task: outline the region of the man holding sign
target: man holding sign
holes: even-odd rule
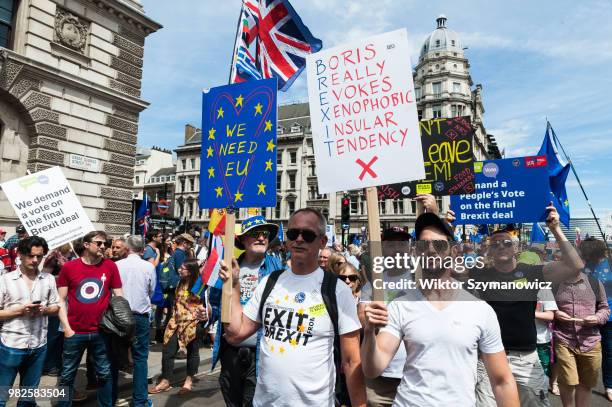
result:
[[[232,263],[233,287],[230,322],[226,327],[226,339],[231,344],[238,344],[255,333],[263,326],[264,334],[260,341],[261,350],[259,372],[253,406],[334,406],[334,397],[338,360],[334,351],[334,343],[339,337],[339,350],[352,406],[365,406],[366,398],[359,349],[359,334],[360,326],[353,296],[347,285],[337,283],[339,279],[318,267],[318,252],[326,246],[326,220],[318,211],[311,209],[300,209],[291,216],[287,232],[287,244],[291,254],[292,268],[282,273],[274,272],[259,284],[252,297],[243,308],[240,302],[239,267],[235,259]],[[223,263],[221,277],[224,281],[229,278],[230,269]]]

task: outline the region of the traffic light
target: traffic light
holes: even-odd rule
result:
[[[341,221],[342,225],[346,225],[348,226],[350,222],[350,198],[349,196],[345,194],[342,199],[341,202]]]

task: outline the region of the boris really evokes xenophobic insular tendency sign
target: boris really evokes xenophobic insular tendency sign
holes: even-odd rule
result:
[[[548,176],[547,161],[545,155],[535,157],[525,157],[486,161],[474,163],[475,181],[475,191],[471,194],[451,196],[451,209],[455,212],[456,218],[455,224],[495,224],[533,222],[544,221],[547,215],[545,209],[549,204],[551,197]]]
[[[421,179],[425,177],[410,59],[410,51],[406,30],[398,30],[316,53],[307,57],[308,84],[313,140],[319,187],[321,194]]]
[[[473,151],[472,145],[474,131],[470,123],[470,118],[466,117],[427,119],[420,122],[421,138],[426,176],[423,180],[380,186],[378,190],[379,199],[396,199],[404,197],[413,197],[419,194],[431,194],[439,196],[463,194],[474,192]]]
[[[1,186],[21,222],[25,227],[29,234],[44,237],[51,249],[57,247],[81,237],[95,229],[67,180],[59,167],[53,167],[42,171],[3,183]]]
[[[276,203],[276,155],[277,151],[276,124],[277,111],[276,98],[276,78],[217,87],[203,94],[202,137],[199,208],[223,208],[274,207]]]

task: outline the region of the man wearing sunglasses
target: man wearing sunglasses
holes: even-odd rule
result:
[[[261,349],[259,370],[253,406],[334,406],[336,375],[334,358],[335,322],[337,326],[342,365],[352,406],[365,406],[366,399],[359,353],[359,332],[360,326],[352,293],[346,284],[336,284],[338,279],[325,273],[318,265],[319,251],[326,246],[326,221],[319,211],[307,208],[295,211],[289,220],[287,232],[287,247],[291,254],[291,268],[280,274],[274,273],[258,286],[249,302],[243,307],[240,302],[239,267],[237,262],[233,260],[232,269],[235,284],[233,288],[231,321],[226,328],[226,338],[230,343],[237,344],[249,337],[263,326],[264,334],[260,341]],[[335,284],[335,299],[337,319],[332,319],[323,297],[328,291],[322,286],[325,280],[327,289]],[[230,268],[222,264],[221,279],[227,280]],[[267,283],[273,277],[277,278],[273,287]],[[265,295],[266,287],[272,288]]]
[[[517,289],[494,289],[480,290],[476,294],[491,305],[495,312],[500,325],[503,344],[507,354],[509,363],[517,383],[522,406],[550,406],[547,395],[548,389],[548,380],[540,364],[536,349],[537,343],[537,332],[535,322],[535,310],[537,303],[538,286],[533,288]],[[559,283],[578,276],[584,265],[578,254],[560,228],[558,212],[552,204],[545,209],[548,213],[546,221],[548,228],[558,243],[563,254],[563,261],[552,262],[545,265],[530,265],[517,263],[518,243],[508,231],[504,229],[495,232],[489,237],[488,258],[491,267],[481,270],[471,269],[470,278],[483,284],[492,282],[496,283],[539,282],[550,281]],[[477,392],[482,399],[482,405],[494,405],[486,378],[480,368]]]
[[[394,402],[393,406],[471,406],[475,405],[476,363],[480,350],[490,378],[498,405],[509,406],[519,406],[517,389],[506,359],[495,314],[490,306],[462,290],[430,288],[423,287],[406,293],[386,306],[381,302],[369,302],[365,308],[365,318],[364,339],[361,350],[364,372],[367,378],[376,378],[387,367],[403,340],[406,352],[406,361],[401,381]],[[416,219],[417,254],[432,259],[456,256],[452,249],[453,233],[449,225],[433,213],[424,213]],[[438,263],[432,260],[421,270],[423,280],[439,280],[441,284],[454,281],[451,276],[453,269],[441,266],[447,262]]]
[[[262,335],[262,331],[257,331],[237,344],[229,344],[223,335],[223,325],[218,323],[213,352],[213,368],[218,360],[222,364],[219,379],[220,386],[226,405],[232,407],[250,406],[255,392],[256,380],[256,366],[259,350],[259,339]],[[264,277],[275,271],[284,269],[281,260],[277,257],[267,253],[270,243],[278,234],[278,226],[267,222],[263,216],[253,216],[242,222],[240,233],[236,235],[235,246],[245,252],[238,258],[238,265],[240,269],[238,279],[240,291],[238,295],[241,305],[246,304],[253,295],[256,288]],[[219,318],[221,310],[221,290],[211,288],[210,299],[214,319]]]
[[[70,406],[72,402],[75,378],[84,350],[88,349],[92,350],[98,384],[97,399],[99,406],[111,406],[113,402],[113,383],[109,356],[104,338],[98,328],[99,321],[109,304],[111,293],[116,296],[123,296],[121,279],[116,263],[104,258],[107,236],[104,231],[93,231],[83,236],[81,257],[64,264],[57,280],[60,307],[59,318],[64,331],[63,367],[58,385],[70,387],[70,396],[68,400],[59,401],[58,406]],[[70,304],[68,309],[66,299]]]

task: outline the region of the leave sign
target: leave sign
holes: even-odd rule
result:
[[[21,222],[29,234],[43,237],[47,242],[50,250],[81,237],[95,229],[72,189],[68,181],[59,167],[53,167],[42,171],[3,183],[1,186]]]
[[[319,190],[322,194],[420,179],[425,177],[410,59],[410,51],[406,30],[398,30],[330,49],[307,56],[308,86],[313,139]]]
[[[545,209],[549,204],[551,197],[548,176],[548,164],[545,156],[538,156],[474,162],[474,171],[476,175],[475,191],[471,194],[451,196],[451,209],[455,212],[456,224],[487,224],[537,222],[545,220],[547,215]]]
[[[276,162],[277,144],[276,121],[277,115],[276,92],[276,78],[217,87],[203,94],[202,144],[201,155],[199,207],[210,208],[274,207],[276,203]]]
[[[424,193],[440,196],[470,193],[474,192],[473,150],[472,143],[474,133],[469,116],[446,119],[433,119],[421,121],[420,128],[425,170],[425,176],[424,180],[382,186],[378,188],[379,199],[395,199],[405,197],[413,198],[417,194]]]

